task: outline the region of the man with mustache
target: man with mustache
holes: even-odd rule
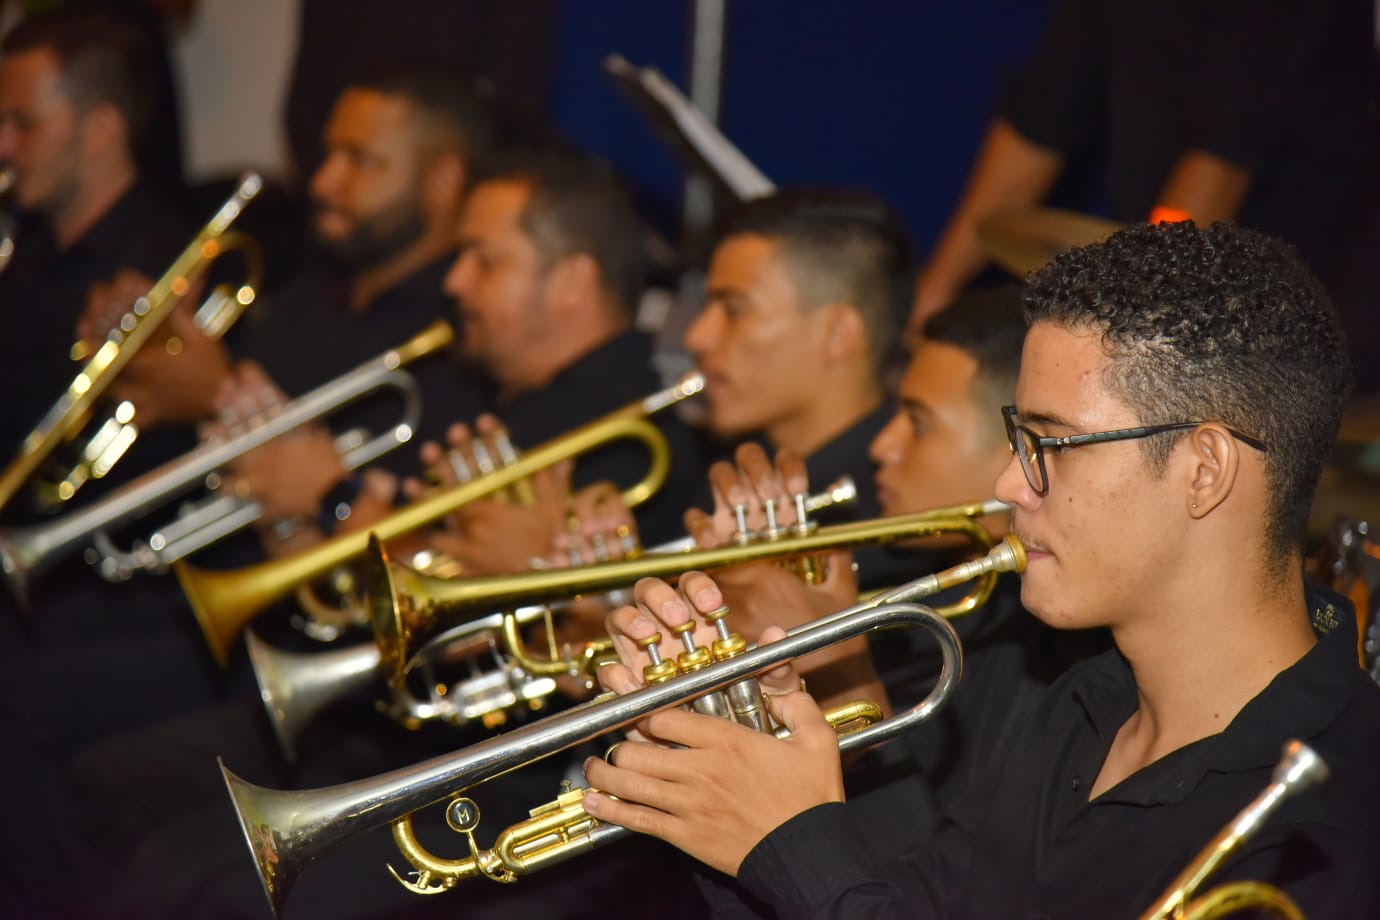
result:
[[[1354,623],[1344,603],[1308,592],[1300,575],[1302,537],[1316,481],[1335,436],[1350,378],[1340,326],[1321,286],[1286,244],[1223,223],[1206,230],[1183,224],[1130,227],[1101,244],[1066,253],[1034,277],[1026,301],[1029,326],[1014,405],[1003,411],[1014,455],[997,480],[996,495],[1014,505],[1012,528],[1026,542],[1031,562],[1022,582],[1022,604],[1055,628],[1108,626],[1118,649],[1074,667],[1046,692],[1018,702],[1023,715],[990,751],[984,770],[929,842],[919,840],[897,861],[875,850],[843,801],[836,737],[789,672],[768,681],[775,712],[793,733],[786,741],[674,710],[645,722],[647,735],[677,748],[625,743],[609,763],[587,761],[590,784],[614,794],[585,797],[592,815],[667,839],[739,882],[781,915],[987,917],[1029,912],[1068,917],[1128,915],[1149,907],[1216,832],[1264,788],[1286,739],[1302,738],[1332,767],[1326,786],[1299,796],[1239,851],[1218,878],[1263,880],[1284,889],[1310,917],[1370,916],[1380,903],[1370,818],[1380,807],[1373,771],[1380,758],[1380,691],[1357,667]],[[623,642],[718,605],[720,594],[708,578],[691,574],[675,589],[649,580],[638,587],[638,605],[613,614],[613,632]],[[627,668],[609,668],[605,683],[623,692],[639,683]]]

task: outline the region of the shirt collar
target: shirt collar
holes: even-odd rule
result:
[[[1115,800],[1166,803],[1182,800],[1209,772],[1228,773],[1271,767],[1278,761],[1284,743],[1291,738],[1307,739],[1320,733],[1339,713],[1347,699],[1369,683],[1357,665],[1355,619],[1349,603],[1340,596],[1308,586],[1312,625],[1319,640],[1298,662],[1281,672],[1239,712],[1224,730],[1174,752],[1128,778],[1115,789]],[[1073,699],[1083,708],[1090,725],[1105,750],[1138,703],[1133,672],[1118,651],[1112,650],[1095,660],[1072,688]]]

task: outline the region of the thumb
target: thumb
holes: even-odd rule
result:
[[[772,693],[767,696],[772,715],[776,721],[790,732],[792,738],[806,738],[823,731],[832,736],[834,732],[825,719],[822,710],[809,694],[799,689],[783,693]]]

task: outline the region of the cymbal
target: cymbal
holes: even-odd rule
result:
[[[1049,208],[1029,208],[998,212],[978,222],[977,235],[987,252],[997,264],[1022,279],[1028,274],[1041,268],[1065,250],[1100,241],[1125,226],[1117,222],[1072,211]]]
[[[1380,442],[1380,394],[1354,399],[1345,409],[1338,434],[1338,441],[1345,444],[1356,444]]]

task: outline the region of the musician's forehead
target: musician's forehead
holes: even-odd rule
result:
[[[1036,322],[1027,333],[1016,391],[1016,406],[1022,422],[1039,422],[1075,431],[1103,430],[1121,423],[1134,424],[1130,408],[1105,388],[1103,375],[1109,360],[1104,350],[1101,332]]]

